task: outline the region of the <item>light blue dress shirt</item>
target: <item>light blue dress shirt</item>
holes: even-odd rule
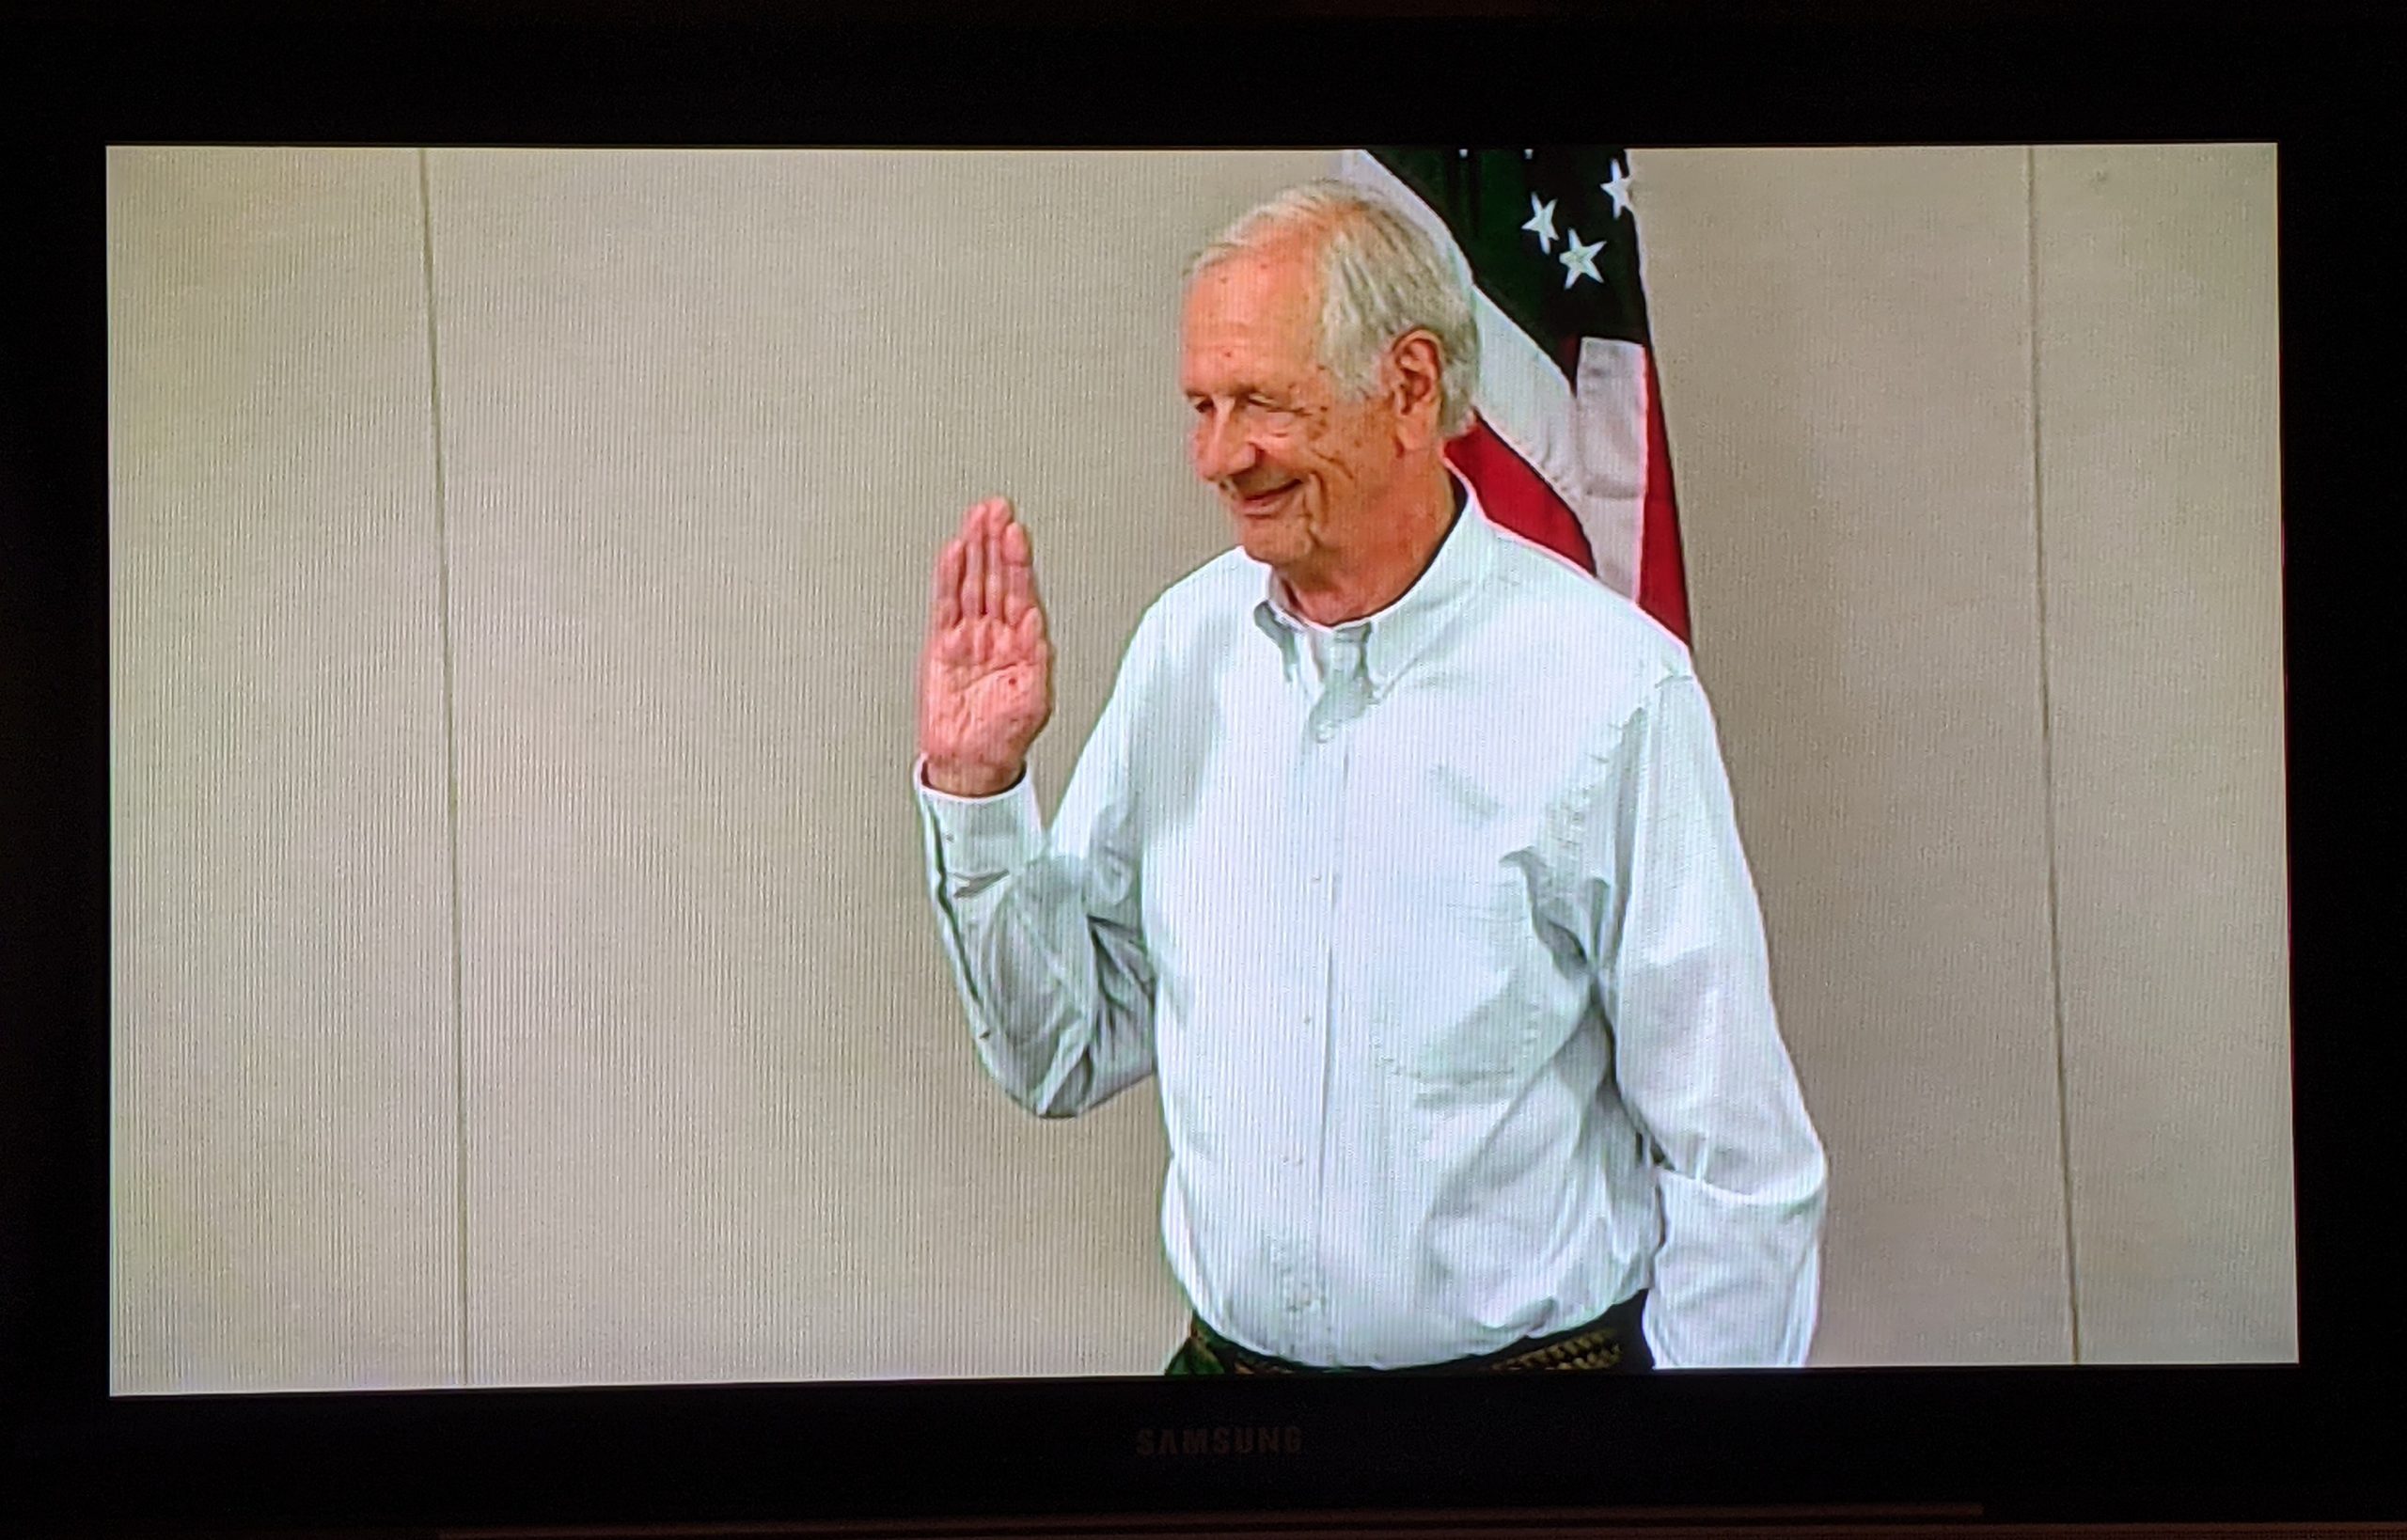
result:
[[[1161,1232],[1174,1276],[1204,1320],[1243,1345],[1301,1362],[1381,1369],[1440,1362],[1578,1326],[1646,1287],[1645,1337],[1660,1367],[1800,1364],[1815,1323],[1826,1166],[1773,1015],[1763,929],[1707,702],[1681,642],[1591,576],[1490,523],[1467,502],[1422,579],[1383,612],[1328,630],[1293,616],[1267,569],[1234,549],[1168,589],[1143,616],[1048,832],[1028,778],[992,798],[958,799],[918,784],[932,899],[979,1055],[1007,1093],[1042,1116],[1073,1116],[1155,1075],[1171,1150]]]

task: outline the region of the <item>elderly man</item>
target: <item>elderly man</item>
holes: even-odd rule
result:
[[[974,505],[938,558],[920,685],[919,790],[932,896],[979,1055],[1007,1093],[1040,1116],[1074,1116],[1156,1075],[1171,1149],[1161,1235],[1195,1318],[1170,1373],[1790,1365],[1803,1360],[1815,1320],[1825,1166],[1774,1020],[1762,929],[1707,703],[1681,643],[1591,576],[1489,523],[1441,451],[1469,424],[1478,347],[1470,299],[1430,241],[1392,208],[1339,183],[1310,183],[1242,216],[1188,270],[1180,384],[1193,412],[1192,462],[1226,502],[1239,545],[1172,587],[1144,613],[1048,832],[1024,769],[1051,709],[1050,652],[1027,530],[999,498]]]

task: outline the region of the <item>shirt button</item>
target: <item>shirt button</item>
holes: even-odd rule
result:
[[[1326,743],[1331,738],[1334,731],[1332,724],[1324,722],[1314,729],[1313,735],[1315,741]]]

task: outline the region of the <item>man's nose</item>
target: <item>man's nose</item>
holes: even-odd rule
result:
[[[1193,450],[1196,472],[1207,481],[1219,481],[1248,469],[1256,458],[1251,440],[1241,430],[1234,415],[1215,409],[1200,416],[1195,430]]]

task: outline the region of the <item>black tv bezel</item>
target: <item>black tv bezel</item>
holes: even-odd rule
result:
[[[1932,24],[1878,8],[1644,11],[1592,24],[1525,19],[1368,24],[1237,9],[1228,28],[837,29],[709,37],[653,28],[315,35],[299,51],[245,31],[74,38],[32,104],[55,108],[14,162],[24,277],[11,314],[4,631],[11,810],[1,1150],[11,1474],[67,1527],[510,1524],[1075,1514],[1590,1507],[1844,1512],[1867,1502],[2016,1517],[2388,1517],[2407,1503],[2386,1451],[2401,1426],[2387,1385],[2407,1338],[2391,1297],[2399,1249],[2377,1202],[2399,1047],[2368,1003],[2390,931],[2363,732],[2385,678],[2379,597],[2365,458],[2368,308],[2385,293],[2359,223],[2370,216],[2365,40],[2349,24],[2102,24],[2068,7],[2027,5]],[[112,143],[1317,144],[1583,140],[1693,144],[2274,140],[2280,147],[2286,607],[2301,1364],[2295,1366],[1933,1368],[1472,1380],[1034,1381],[107,1398],[108,723],[103,148]],[[1651,59],[1653,73],[1614,78],[1606,118],[1515,84],[1582,57]],[[1141,1428],[1292,1427],[1275,1455],[1141,1455]],[[1310,95],[1232,117],[1231,71],[1268,52],[1323,71]]]

